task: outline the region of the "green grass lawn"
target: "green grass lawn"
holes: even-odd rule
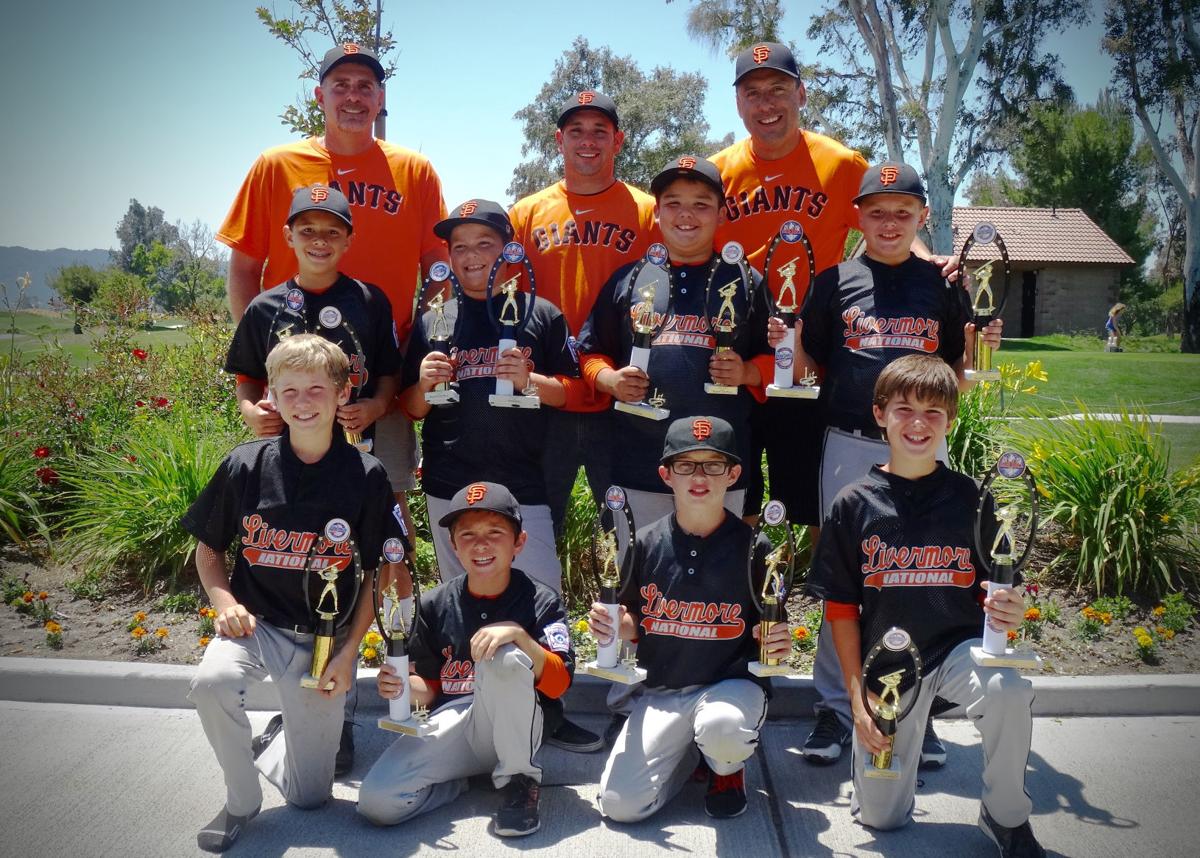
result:
[[[0,315],[0,353],[8,354],[11,348],[27,358],[59,345],[75,365],[84,366],[92,356],[92,344],[104,331],[103,327],[85,328],[83,334],[77,335],[72,331],[73,321],[70,313],[61,314],[46,310],[15,312],[15,334],[12,328],[13,317],[6,314]],[[157,321],[152,329],[138,332],[134,338],[138,345],[145,347],[186,343],[187,333],[182,320],[169,318]]]

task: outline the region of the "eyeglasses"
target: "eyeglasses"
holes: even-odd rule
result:
[[[670,462],[669,468],[674,474],[686,476],[694,474],[698,468],[707,476],[719,476],[727,473],[732,468],[732,463],[725,461],[698,461],[678,459]]]

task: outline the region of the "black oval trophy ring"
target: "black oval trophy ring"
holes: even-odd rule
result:
[[[412,708],[409,675],[409,641],[415,628],[420,608],[420,594],[416,577],[405,560],[406,554],[404,543],[395,537],[385,541],[373,588],[373,607],[378,630],[385,643],[385,662],[395,669],[397,675],[403,678],[402,693],[388,701],[388,714],[377,721],[377,727],[393,732],[420,737],[427,735],[432,729],[427,720],[429,712],[422,706]],[[399,597],[394,579],[383,587],[383,564],[401,564],[410,576],[412,587],[412,600],[413,610],[411,624],[404,616],[404,601]]]
[[[657,295],[665,293],[667,297],[665,305],[669,311],[671,303],[671,278],[667,267],[669,256],[667,248],[662,243],[655,243],[648,248],[643,258],[636,263],[630,275],[631,322],[633,333],[629,366],[637,367],[649,377],[649,364],[652,344],[665,313],[660,314],[655,310]],[[654,389],[652,395],[644,401],[631,403],[616,400],[613,409],[648,419],[659,421],[667,418],[671,412],[665,407],[665,398]]]
[[[995,590],[1012,588],[1017,572],[1027,564],[1034,546],[1038,524],[1038,505],[1036,484],[1022,455],[1013,450],[1002,454],[981,485],[975,519],[974,536],[976,552],[987,576],[989,595]],[[1042,658],[1032,651],[1009,647],[1006,630],[985,616],[981,646],[971,647],[971,655],[977,665],[991,667],[1009,667],[1028,670],[1040,669]],[[996,531],[990,545],[984,544],[984,522],[988,514],[989,498],[992,502]],[[1024,513],[1015,501],[1020,494],[1027,496],[1028,512]]]
[[[775,304],[775,315],[783,321],[787,329],[784,339],[775,347],[774,381],[765,388],[767,397],[814,399],[818,397],[820,388],[816,383],[816,376],[809,372],[797,382],[793,376],[795,357],[795,325],[801,303],[798,296],[794,279],[797,273],[797,264],[803,258],[807,274],[806,285],[810,289],[816,277],[816,264],[813,248],[801,224],[793,219],[781,225],[777,235],[772,239],[765,260],[764,273],[769,293],[775,279],[782,278]],[[792,258],[775,267],[776,253],[785,249],[784,255]],[[803,256],[797,253],[797,244],[803,248]]]
[[[349,623],[354,611],[362,581],[362,563],[357,546],[351,536],[350,526],[343,518],[333,518],[325,525],[323,538],[315,538],[306,555],[302,571],[302,584],[307,609],[315,629],[310,670],[299,682],[303,688],[319,689],[320,679],[331,658],[337,632]],[[352,574],[353,587],[349,604],[343,611],[339,605],[338,584],[342,574]],[[318,554],[318,549],[333,547],[336,556],[328,557]],[[319,593],[313,598],[313,587],[320,585]]]
[[[970,250],[976,245],[996,244],[1003,267],[1003,281],[999,302],[995,298],[991,284],[994,261],[989,261],[977,267],[969,276],[972,283],[972,320],[975,327],[975,345],[973,355],[973,366],[963,372],[968,381],[992,382],[1000,380],[1000,371],[993,366],[993,350],[984,340],[982,334],[984,327],[1002,314],[1011,290],[1012,271],[1008,252],[1005,243],[994,225],[988,222],[978,223],[964,243],[959,256],[959,267],[960,277],[968,277],[966,263]]]
[[[496,355],[497,361],[503,352],[516,347],[519,335],[527,326],[532,317],[535,305],[536,287],[533,267],[522,245],[515,241],[509,241],[493,265],[488,277],[486,305],[488,319],[499,338]],[[489,404],[499,407],[540,408],[541,402],[532,383],[523,391],[515,394],[511,380],[496,378],[495,393],[489,395]],[[504,264],[521,265],[528,280],[528,291],[522,291],[519,285],[520,271],[499,285],[495,282]]]
[[[452,356],[452,336],[461,317],[461,287],[449,264],[440,260],[431,265],[418,304],[418,308],[424,308],[433,315],[425,331],[431,350]],[[459,401],[459,393],[450,382],[441,382],[424,394],[425,401],[434,407],[455,404]],[[446,317],[446,282],[450,285],[450,293],[456,304],[456,311],[453,323],[448,323]]]
[[[894,739],[898,723],[908,715],[920,694],[923,670],[921,656],[909,633],[899,627],[891,627],[867,654],[863,664],[860,691],[862,702],[885,739],[887,746],[884,751],[871,755],[864,767],[864,777],[879,779],[898,779],[901,771],[894,764]],[[899,669],[878,677],[877,681],[880,687],[877,704],[872,705],[868,696],[871,668],[879,655],[886,650],[891,653],[907,653],[911,659],[914,679],[908,703],[902,707],[899,686],[906,670]]]
[[[786,603],[792,589],[796,566],[796,552],[793,528],[787,518],[785,505],[777,500],[770,500],[765,504],[753,534],[748,554],[747,569],[751,597],[759,612],[759,659],[748,663],[748,672],[759,677],[791,674],[793,670],[779,659],[768,655],[767,638],[774,626],[787,621]],[[786,536],[779,546],[770,550],[765,559],[765,575],[760,591],[757,586],[755,571],[756,547],[759,537],[765,527],[783,525]]]
[[[706,285],[705,298],[705,312],[714,341],[714,354],[719,355],[732,349],[736,340],[738,320],[734,301],[740,293],[743,297],[743,307],[750,307],[749,291],[753,282],[742,245],[730,240],[721,250],[720,261],[737,268],[737,275],[727,283],[714,289],[714,285],[722,268],[719,263],[713,265]],[[740,386],[720,383],[713,381],[704,384],[705,393],[720,395],[737,395]],[[717,305],[714,313],[712,309],[713,304]]]
[[[618,596],[631,573],[636,552],[635,521],[624,490],[618,486],[612,486],[606,491],[604,516],[614,523],[611,529],[598,521],[592,535],[591,567],[598,587],[598,601],[608,615],[614,630],[612,639],[598,643],[596,660],[579,665],[578,671],[630,686],[645,681],[646,670],[638,667],[634,656],[625,660],[620,659],[621,643],[619,633],[620,614]],[[615,516],[620,513],[624,515],[629,535],[629,541],[623,554],[618,551]]]

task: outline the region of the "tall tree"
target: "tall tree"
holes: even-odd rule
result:
[[[131,199],[129,208],[116,227],[119,249],[110,252],[115,265],[125,271],[133,271],[134,255],[137,247],[150,248],[156,242],[168,247],[174,245],[180,236],[176,226],[166,221],[163,210],[153,206],[147,208],[136,199]]]
[[[199,220],[189,224],[178,223],[180,237],[173,250],[176,263],[176,272],[170,288],[170,304],[164,301],[165,309],[190,311],[196,309],[208,314],[215,303],[224,307],[224,280],[220,273],[227,258],[222,246],[215,238],[210,228]]]
[[[1105,48],[1115,59],[1114,75],[1125,99],[1131,103],[1142,131],[1152,151],[1160,173],[1166,178],[1183,207],[1186,234],[1182,269],[1184,288],[1184,319],[1181,351],[1192,353],[1200,352],[1200,238],[1200,59],[1200,0],[1110,0],[1105,13]]]
[[[1042,43],[1047,34],[1087,22],[1088,7],[1073,0],[839,0],[813,18],[807,33],[822,58],[840,59],[842,68],[826,74],[840,84],[840,94],[825,105],[831,121],[845,124],[856,141],[873,138],[883,144],[889,158],[902,159],[915,149],[928,186],[933,250],[946,254],[953,246],[951,217],[955,192],[979,162],[1000,149],[1007,130],[1040,101],[1068,98],[1070,90],[1060,79],[1057,57],[1042,50]]]
[[[709,126],[703,118],[703,105],[707,82],[699,73],[679,73],[669,67],[656,67],[647,75],[630,56],[615,56],[608,47],[592,49],[585,38],[579,36],[555,63],[554,71],[532,102],[514,114],[523,126],[522,156],[531,156],[514,169],[508,192],[515,201],[557,180],[562,174],[562,160],[555,141],[556,119],[562,103],[575,92],[591,89],[601,90],[613,98],[619,106],[621,128],[626,138],[616,160],[617,178],[645,187],[668,160],[688,153],[709,154],[732,141],[713,141],[708,138]]]
[[[61,267],[49,280],[47,284],[53,290],[66,302],[75,306],[90,304],[97,292],[105,276],[105,272],[84,264],[73,264]]]
[[[369,48],[377,55],[385,69],[385,83],[395,70],[395,62],[389,63],[385,58],[395,47],[395,41],[390,30],[382,31],[382,0],[293,0],[294,17],[275,16],[274,11],[262,6],[256,8],[257,17],[275,37],[293,49],[302,60],[299,80],[317,82],[321,60],[330,47],[345,42],[353,42]],[[301,92],[294,103],[286,107],[280,117],[282,123],[294,132],[306,136],[318,136],[324,133],[324,116],[309,88]],[[386,111],[381,111],[375,123],[375,137],[385,138]]]
[[[731,57],[757,42],[782,42],[779,25],[783,15],[781,0],[691,0],[688,16],[687,33],[695,40],[706,45],[714,51],[723,50]],[[674,0],[665,0],[669,5]]]

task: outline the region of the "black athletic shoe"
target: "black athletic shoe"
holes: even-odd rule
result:
[[[930,718],[926,725],[920,756],[919,769],[931,769],[940,768],[945,764],[947,756],[946,748],[935,732],[932,718]]]
[[[503,788],[501,804],[494,818],[494,828],[496,835],[504,837],[517,837],[531,834],[540,829],[539,807],[540,785],[527,775],[517,774],[512,777],[507,785]]]
[[[610,748],[614,745],[617,738],[626,723],[628,715],[616,713],[612,715],[609,723],[605,729],[603,738],[604,746]]]
[[[985,807],[981,807],[978,826],[996,845],[1002,858],[1044,858],[1046,852],[1036,839],[1027,820],[1019,826],[1011,828],[1000,825],[991,818]]]
[[[801,753],[805,760],[813,764],[824,765],[832,764],[840,758],[843,748],[849,746],[851,739],[851,734],[842,724],[840,720],[832,710],[822,709],[817,714],[816,725],[801,749]]]
[[[217,814],[215,818],[197,834],[197,844],[200,849],[209,852],[218,853],[223,852],[232,847],[242,832],[245,826],[260,810],[261,806],[245,816],[237,816],[230,814],[225,807]]]
[[[745,812],[747,805],[744,768],[730,775],[720,775],[710,771],[708,789],[705,799],[705,811],[708,816],[714,818],[734,818]]]
[[[350,772],[353,768],[355,748],[353,734],[353,724],[347,722],[343,724],[339,747],[335,759],[335,777],[340,777]]]
[[[556,729],[544,738],[544,743],[556,747],[569,751],[579,753],[587,753],[599,750],[604,747],[604,740],[596,734],[583,728],[564,717]]]
[[[283,719],[282,714],[277,714],[271,718],[264,729],[263,733],[251,739],[251,749],[253,758],[257,759],[282,730],[283,726]]]

